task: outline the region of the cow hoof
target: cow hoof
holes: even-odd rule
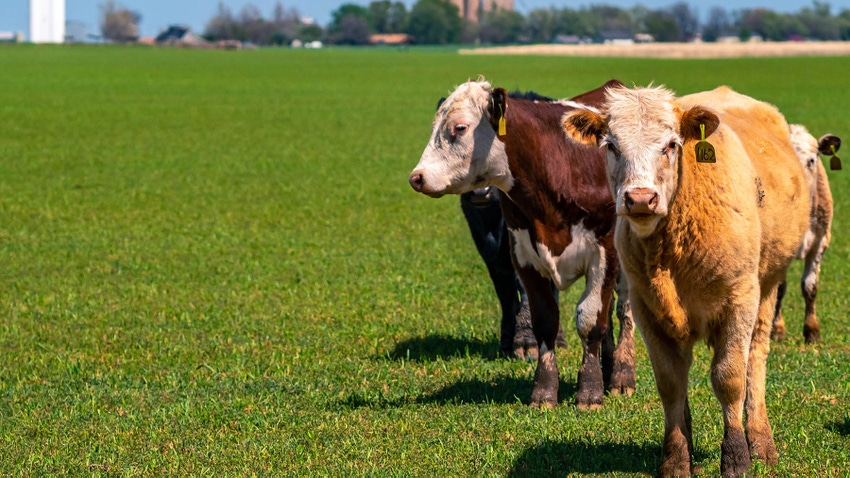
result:
[[[608,391],[613,395],[617,395],[624,394],[630,396],[634,393],[636,388],[634,372],[634,368],[619,367],[615,364],[615,369],[610,380],[608,387]]]
[[[783,342],[786,338],[786,332],[784,324],[780,324],[774,323],[771,332],[770,336],[771,340],[777,342]]]
[[[635,391],[635,387],[619,386],[621,387],[613,387],[609,389],[609,393],[616,396],[619,395],[626,395],[631,398]]]
[[[576,407],[580,410],[585,410],[592,411],[599,410],[602,408],[602,404],[584,404],[578,403]]]
[[[517,360],[524,361],[537,361],[538,357],[538,351],[537,347],[529,348],[520,347],[513,350],[513,355]]]
[[[658,470],[658,475],[661,477],[686,477],[691,475],[690,462],[684,463],[664,463]]]
[[[750,444],[750,455],[752,460],[759,460],[770,466],[774,466],[778,464],[778,455],[771,436],[765,440]]]
[[[532,399],[530,406],[549,410],[554,409],[557,405],[557,401],[552,402],[544,400],[539,401]]]
[[[804,334],[805,338],[805,343],[808,344],[820,343],[822,340],[820,335],[818,331],[814,331],[810,332],[807,332]]]

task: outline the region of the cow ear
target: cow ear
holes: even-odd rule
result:
[[[841,139],[837,136],[831,134],[827,134],[818,139],[818,149],[821,155],[832,155],[840,149],[841,143]],[[834,150],[832,149],[834,146]]]
[[[436,110],[439,110],[440,106],[444,103],[446,99],[445,97],[441,97],[438,101],[436,106]]]
[[[607,131],[607,123],[601,114],[591,111],[583,109],[576,109],[565,114],[562,119],[562,127],[569,138],[578,143],[588,145],[598,145],[600,141]]]
[[[491,91],[488,109],[488,113],[490,117],[491,124],[496,128],[500,120],[504,118],[507,107],[507,103],[508,93],[502,88],[495,88]]]
[[[705,126],[705,138],[709,137],[716,130],[719,125],[720,121],[716,114],[710,110],[700,106],[696,106],[681,113],[680,126],[680,133],[684,140],[698,140],[702,139],[700,124]]]

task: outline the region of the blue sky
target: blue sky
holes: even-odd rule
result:
[[[185,23],[200,32],[217,10],[218,0],[116,0],[117,3],[142,14],[141,30],[142,36],[151,36],[173,23]],[[788,0],[685,0],[704,18],[712,6],[720,6],[730,10],[745,8],[764,7],[783,12],[797,12],[803,7],[812,5],[812,1]],[[640,4],[654,9],[671,5],[678,0],[587,0],[567,1],[545,0],[515,0],[515,10],[525,13],[536,8],[543,8],[551,6],[576,8],[593,4],[605,4],[627,8]],[[323,26],[330,20],[330,13],[344,3],[367,5],[372,0],[282,0],[282,4],[288,9],[294,7],[303,15],[312,17]],[[21,31],[28,34],[28,0],[0,0],[0,31]],[[84,22],[91,33],[98,31],[99,6],[104,0],[66,0],[66,19]],[[244,5],[254,4],[268,17],[278,0],[223,0],[237,15]],[[832,12],[836,13],[844,8],[850,8],[850,0],[827,1],[832,7]],[[413,4],[415,0],[403,0],[409,6]]]

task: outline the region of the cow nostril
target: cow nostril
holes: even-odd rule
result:
[[[421,192],[423,187],[424,182],[423,175],[420,173],[415,172],[410,175],[409,182],[414,191]]]
[[[630,213],[645,214],[650,214],[655,212],[659,202],[659,197],[657,192],[646,188],[639,188],[634,190],[630,191],[625,194],[624,201],[626,208]]]

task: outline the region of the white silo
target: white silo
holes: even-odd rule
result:
[[[34,43],[63,43],[65,35],[65,0],[29,0],[30,8],[30,41]]]

